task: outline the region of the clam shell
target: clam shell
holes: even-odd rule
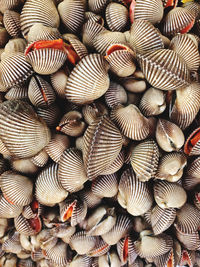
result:
[[[83,159],[88,179],[92,180],[98,176],[112,164],[119,154],[122,146],[122,137],[119,131],[110,119],[106,116],[102,116],[101,118],[95,121],[90,125],[88,127],[84,134],[83,141]]]
[[[108,89],[105,94],[105,100],[108,107],[112,108],[117,105],[120,104],[126,104],[127,102],[127,94],[124,88],[119,84],[111,81]]]
[[[172,183],[165,181],[160,181],[154,184],[154,197],[156,202],[160,207],[164,209],[171,208],[181,208],[185,203],[187,199],[187,195],[185,191],[182,187],[182,186],[176,183]]]
[[[97,242],[97,243],[95,247],[88,253],[88,256],[93,257],[99,257],[105,254],[109,251],[110,247],[110,245],[109,245],[101,239],[98,241]]]
[[[164,48],[164,45],[161,37],[158,31],[150,22],[145,20],[138,19],[133,22],[133,23],[131,27],[130,34],[130,38],[129,42],[132,49],[138,53],[142,54],[155,50]]]
[[[186,249],[182,249],[181,254],[181,258],[179,262],[179,264],[184,266],[184,265],[188,264],[189,266],[193,266],[194,260],[195,262],[195,258],[193,252],[194,251],[189,251]]]
[[[54,264],[60,266],[67,266],[69,263],[68,250],[67,252],[68,248],[68,244],[65,243],[61,241],[58,241],[56,245],[54,247],[45,250],[46,257]]]
[[[29,259],[20,259],[18,263],[19,267],[34,267],[34,263],[31,259],[27,258]]]
[[[86,203],[88,208],[92,208],[96,207],[101,201],[103,199],[99,197],[93,193],[90,189],[89,187],[89,189],[81,191],[80,191],[79,195],[80,194],[81,199],[83,199],[85,203]]]
[[[31,160],[33,163],[35,165],[39,167],[44,167],[48,161],[49,157],[45,149],[41,150],[38,154],[31,158]]]
[[[141,112],[139,111],[138,107],[132,104],[127,105],[129,106],[124,107],[123,105],[119,105],[113,108],[111,112],[111,118],[119,127],[122,133],[123,134],[129,138],[135,140],[142,140],[146,138],[149,134],[149,122],[147,118],[143,116]],[[134,117],[134,120],[131,119]]]
[[[60,119],[60,111],[59,107],[55,104],[52,104],[52,105],[45,109],[41,108],[37,108],[36,111],[40,118],[41,117],[49,127],[53,127],[56,126],[58,119],[59,117]]]
[[[0,196],[0,217],[3,218],[13,218],[19,216],[20,213],[22,212],[23,206],[18,205],[14,205],[9,202],[2,196]]]
[[[153,201],[149,187],[147,183],[141,182],[135,176],[133,172],[132,168],[128,168],[128,169],[124,171],[121,177],[119,185],[119,192],[117,198],[117,199],[119,203],[122,207],[127,209],[128,213],[129,213],[134,216],[138,216],[143,214],[148,211],[151,207],[153,203]]]
[[[110,266],[109,265],[109,264],[114,267],[120,266],[121,263],[117,253],[114,251],[110,252],[108,252],[108,253],[99,257],[98,260],[97,265],[93,267],[99,266],[98,267]]]
[[[0,10],[3,14],[6,10],[15,9],[17,8],[25,1],[21,0],[5,0],[7,1],[1,0],[0,3]]]
[[[16,37],[20,35],[20,30],[21,32],[20,25],[20,14],[14,11],[8,10],[6,10],[3,17],[3,22],[5,27],[7,31],[12,37]]]
[[[89,10],[93,12],[99,14],[97,13],[101,13],[106,6],[109,1],[107,0],[88,0],[88,4]]]
[[[42,227],[42,223],[39,217],[37,216],[31,219],[26,219],[22,214],[17,217],[14,218],[14,223],[16,230],[21,234],[25,234],[23,235],[30,236],[35,235],[39,232],[40,232]]]
[[[138,179],[143,182],[147,181],[152,178],[154,177],[158,167],[159,155],[159,150],[157,145],[155,141],[151,140],[145,140],[133,148],[130,160],[131,162],[132,167]]]
[[[140,98],[136,95],[132,93],[140,93],[145,91],[147,86],[146,83],[145,78],[142,72],[136,70],[133,74],[133,75],[126,77],[121,78],[121,83],[124,88],[129,92],[133,94],[129,94],[128,92],[128,104],[133,104],[138,105],[139,100]]]
[[[21,28],[22,34],[26,37],[31,27],[32,26],[37,23],[41,23],[45,26],[54,28],[58,28],[59,26],[60,20],[59,15],[53,1],[49,0],[42,0],[44,1],[36,0],[27,0],[24,5],[20,16]]]
[[[177,53],[171,50],[167,49],[158,49],[147,53],[143,55],[139,54],[137,56],[140,66],[147,80],[151,85],[153,87],[163,90],[170,90],[179,89],[190,84],[190,74],[187,66],[185,62],[179,57]]]
[[[5,46],[4,49],[5,54],[8,55],[13,53],[17,53],[19,52],[24,53],[27,43],[26,43],[25,39],[21,38],[17,38],[13,39],[10,39]],[[3,60],[2,55],[3,57],[3,53],[1,56],[1,60]]]
[[[51,164],[42,170],[38,176],[36,180],[36,182],[35,187],[36,185],[35,194],[37,199],[40,203],[45,205],[48,206],[53,206],[57,203],[61,202],[62,201],[67,197],[68,193],[61,185],[58,179],[58,165],[56,164]]]
[[[64,70],[58,70],[58,71],[52,74],[51,73],[50,80],[51,78],[51,83],[58,96],[62,98],[65,98],[65,90],[67,82],[68,76]]]
[[[199,3],[195,2],[191,1],[193,2],[188,1],[190,2],[185,2],[183,5],[183,7],[193,13],[196,19],[199,19],[199,15],[200,7]]]
[[[103,26],[104,26],[104,20],[101,16],[90,11],[86,11],[85,14],[85,20],[86,22],[91,21],[98,23]]]
[[[184,247],[189,250],[197,250],[200,245],[199,235],[198,231],[194,231],[190,233],[185,233],[180,230],[175,226],[176,230],[176,236],[179,241],[180,241],[183,246]]]
[[[195,188],[196,185],[200,184],[200,157],[197,157],[196,159],[192,161],[190,165],[188,167],[185,175],[183,181],[183,187],[187,190],[189,191]]]
[[[18,232],[14,232],[11,236],[7,237],[9,238],[3,242],[2,247],[3,250],[8,253],[13,253],[17,254],[20,253],[23,248],[22,247],[20,243],[19,234]]]
[[[73,259],[70,264],[70,267],[80,267],[78,266],[88,267],[92,266],[92,260],[93,262],[92,258],[85,255],[76,255]]]
[[[120,32],[124,30],[128,22],[128,9],[124,6],[120,4],[111,2],[107,5],[105,14],[108,27],[111,31],[118,31]]]
[[[174,208],[163,209],[157,205],[156,205],[151,212],[151,223],[154,234],[154,235],[158,235],[162,233],[166,230],[174,223],[176,216],[176,209]]]
[[[0,119],[1,123],[0,128],[0,137],[8,150],[14,156],[20,158],[31,157],[35,155],[46,146],[50,139],[50,132],[45,123],[41,118],[37,116],[33,109],[28,103],[18,100],[14,101],[6,101],[0,104]]]
[[[68,100],[76,104],[87,104],[100,97],[106,92],[109,87],[108,64],[101,55],[97,54],[90,54],[82,59],[75,67],[70,74],[68,79],[65,93]]]
[[[70,37],[66,38],[65,38],[63,34],[64,39],[66,39],[72,47],[80,59],[81,59],[87,55],[88,55],[88,52],[86,47],[79,39]]]
[[[118,254],[120,258],[122,264],[126,264],[128,262],[129,266],[130,265],[135,262],[135,260],[137,257],[137,255],[134,248],[134,244],[133,241],[130,236],[128,236],[120,240],[117,244],[117,248]]]
[[[199,132],[200,128],[198,128],[194,130],[187,139],[184,145],[184,153],[190,156],[196,155],[200,155],[200,147]]]
[[[58,174],[58,178],[64,189],[65,189],[70,192],[74,192],[78,191],[83,188],[83,184],[87,181],[87,177],[85,172],[84,167],[82,156],[80,151],[76,149],[71,148],[64,151],[59,161]]]
[[[28,98],[28,92],[27,88],[23,86],[24,87],[20,86],[21,87],[17,86],[13,86],[15,87],[10,88],[8,92],[6,93],[5,98],[8,100],[18,100],[16,99],[23,100],[27,100]]]
[[[63,0],[58,6],[58,11],[62,21],[67,31],[74,33],[78,33],[78,32],[80,29],[84,20],[84,6],[82,1],[80,0]]]
[[[120,168],[121,170],[121,168],[125,162],[125,151],[122,149],[116,158],[110,166],[100,174],[103,175],[109,175],[113,174],[119,170]]]
[[[86,123],[90,125],[92,122],[104,115],[108,114],[108,112],[106,106],[100,102],[93,102],[93,103],[88,105],[84,105],[82,109],[82,113],[85,121],[86,121]]]

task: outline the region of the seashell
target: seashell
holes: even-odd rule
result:
[[[51,234],[52,235],[58,238],[61,238],[65,243],[69,243],[71,236],[75,233],[76,229],[76,228],[71,226],[68,224],[60,224],[50,230]]]
[[[85,14],[85,22],[86,22],[90,21],[95,22],[103,26],[104,26],[104,20],[101,16],[90,11],[86,11]]]
[[[54,162],[58,163],[64,151],[69,148],[70,144],[70,142],[68,136],[60,134],[53,134],[51,139],[47,146],[46,145],[45,149],[47,153],[51,158]]]
[[[157,123],[156,132],[156,140],[158,144],[164,151],[169,152],[173,151],[178,150],[182,147],[185,141],[185,138],[183,133],[181,129],[175,124],[169,121],[163,119],[159,119]]]
[[[22,0],[6,0],[8,1],[1,0],[0,3],[1,9],[0,7],[0,12],[4,13],[6,10],[15,9],[19,7],[24,1]]]
[[[194,130],[187,139],[184,145],[184,153],[190,156],[196,155],[200,155],[200,151],[199,146],[200,146],[199,137],[199,132],[200,128],[198,128]]]
[[[41,108],[37,108],[37,110],[36,111],[40,118],[41,117],[43,119],[48,126],[48,127],[52,127],[56,126],[58,119],[59,117],[60,119],[60,111],[59,107],[55,104],[52,104],[52,105],[45,109]]]
[[[200,87],[199,83],[195,82],[192,82],[189,86],[182,89],[176,90],[176,97],[175,102],[171,106],[170,115],[170,119],[179,126],[183,130],[189,126],[195,118],[199,110],[200,106],[200,95],[199,91]]]
[[[196,207],[200,210],[200,193],[198,189],[194,194],[194,203]]]
[[[120,266],[121,263],[119,258],[116,252],[112,251],[114,252],[108,252],[107,254],[103,255],[98,258],[98,265],[96,266],[102,267],[106,266],[106,267],[110,265],[111,266],[115,267]]]
[[[50,134],[49,130],[44,122],[41,118],[37,116],[33,109],[28,103],[18,100],[12,101],[6,101],[0,104],[0,118],[1,122],[0,129],[0,137],[6,147],[12,155],[21,158],[30,157],[35,155],[42,149],[46,146],[50,139]]]
[[[28,92],[27,88],[23,86],[22,88],[22,86],[18,87],[19,86],[15,86],[11,88],[10,88],[8,92],[6,93],[5,98],[5,99],[10,100],[27,100],[28,98]]]
[[[8,253],[13,253],[17,254],[20,253],[23,248],[22,247],[20,243],[19,234],[18,232],[15,232],[9,236],[7,240],[3,242],[2,247],[3,250]]]
[[[34,267],[34,262],[30,259],[20,259],[18,263],[18,266],[21,267]]]
[[[16,159],[12,161],[12,169],[15,171],[20,172],[24,174],[33,174],[37,172],[38,171],[38,167],[32,162],[30,158],[25,158],[27,159]]]
[[[191,1],[193,2],[185,2],[183,5],[183,7],[193,13],[196,19],[199,19],[199,15],[200,7],[199,3],[195,2]]]
[[[134,62],[135,54],[129,47],[124,45],[118,44],[113,44],[107,48],[105,59],[109,62],[110,66],[110,71],[111,71],[115,74],[120,77],[126,77],[133,74],[135,72],[136,68],[136,66]]]
[[[36,240],[39,244],[41,248],[41,249],[45,250],[45,251],[50,249],[55,246],[57,242],[57,238],[53,236],[51,236],[51,233],[49,229],[44,229],[36,236]]]
[[[170,11],[169,12],[165,17],[164,21],[163,28],[164,35],[169,36],[174,36],[178,33],[184,34],[185,33],[189,31],[193,26],[195,21],[195,17],[193,13],[187,9],[182,7],[176,7]]]
[[[100,174],[103,175],[109,175],[113,174],[119,170],[123,165],[125,162],[125,150],[122,149],[116,158],[110,166]],[[123,142],[123,146],[125,146],[125,145]],[[125,141],[123,140],[124,143]]]
[[[83,255],[89,253],[93,248],[94,250],[95,245],[96,245],[99,238],[94,236],[89,236],[84,232],[86,231],[79,231],[81,232],[77,232],[71,237],[69,245],[70,245],[71,249],[75,250],[79,255]]]
[[[67,34],[63,35],[63,37],[67,42],[68,43],[69,43],[71,47],[75,52],[78,56],[80,60],[81,59],[87,55],[88,55],[88,52],[86,47],[77,37],[75,38],[68,36],[65,35]]]
[[[42,227],[42,223],[39,217],[37,216],[33,217],[35,218],[27,219],[26,219],[22,214],[14,218],[14,223],[16,230],[21,234],[25,234],[23,235],[30,236],[35,235],[40,232]]]
[[[88,208],[93,208],[95,207],[101,202],[102,198],[101,198],[96,195],[89,189],[83,191],[82,190],[79,194],[81,198],[82,199],[83,199],[85,203],[86,203]]]
[[[99,176],[94,180],[93,180],[91,188],[92,192],[96,195],[102,198],[105,197],[113,197],[117,194],[118,190],[118,184],[117,177],[116,173],[112,173],[114,174]]]
[[[106,233],[102,235],[102,238],[107,244],[112,245],[117,244],[121,238],[125,237],[131,226],[131,221],[128,216],[124,215],[118,215],[117,218],[115,225],[111,228],[111,230]]]
[[[149,52],[143,55],[138,53],[137,57],[138,61],[147,81],[149,82],[152,87],[163,90],[173,90],[182,88],[189,85],[190,81],[190,75],[189,70],[185,62],[181,59],[177,53],[171,50],[167,49],[157,49],[157,50]]]
[[[6,10],[3,17],[3,22],[6,29],[10,36],[11,35],[12,37],[16,37],[20,35],[20,14],[14,11],[10,10]]]
[[[93,46],[99,54],[105,55],[108,48],[113,44],[122,44],[126,45],[126,39],[125,34],[124,34],[121,32],[116,32],[118,31],[113,32],[107,30],[101,31],[100,31],[95,37],[93,40]]]
[[[110,231],[113,226],[115,225],[117,216],[116,218],[115,208],[109,208],[105,206],[100,206],[94,211],[92,213],[86,220],[86,226],[85,228],[87,235],[94,236],[99,236],[104,234]]]
[[[130,30],[130,38],[129,42],[132,49],[136,52],[140,54],[144,54],[144,53],[153,51],[155,50],[164,48],[164,45],[161,37],[158,31],[149,21],[145,20],[138,19],[133,22],[133,23]]]
[[[85,121],[86,121],[86,123],[90,125],[93,122],[97,119],[104,115],[108,114],[107,107],[106,109],[105,105],[100,102],[94,102],[88,105],[84,105],[82,109],[82,113]]]
[[[105,13],[106,20],[109,30],[123,32],[128,22],[128,9],[124,6],[120,4],[111,2],[107,5]]]
[[[158,235],[162,233],[166,230],[174,223],[176,216],[176,210],[177,209],[173,208],[164,209],[157,205],[152,209],[151,214],[151,223],[154,234],[154,235]]]
[[[83,136],[83,159],[88,179],[92,180],[98,176],[112,164],[119,154],[122,147],[122,137],[119,131],[110,119],[106,116],[101,116],[98,120],[94,121],[91,125],[89,125]]]
[[[105,254],[109,251],[110,247],[110,246],[101,239],[99,240],[98,240],[96,245],[95,245],[94,249],[91,250],[87,255],[91,257],[99,257]]]
[[[38,201],[34,200],[30,203],[31,204],[25,206],[23,209],[22,214],[26,219],[30,219],[35,217],[37,215],[41,215],[42,211],[42,209],[41,205]]]
[[[166,108],[166,105],[165,96],[164,92],[155,88],[152,87],[148,89],[147,90],[143,95],[140,102],[139,107],[141,111],[145,116],[149,116],[158,115],[162,113],[163,113]]]
[[[57,203],[61,202],[62,201],[67,197],[68,193],[61,185],[58,179],[58,165],[54,163],[44,168],[37,177],[35,186],[36,186],[35,192],[36,198],[41,204],[48,206],[53,206]]]
[[[82,189],[84,184],[87,180],[87,177],[85,172],[84,167],[83,161],[81,153],[78,149],[72,148],[71,148],[64,151],[59,161],[58,172],[58,178],[63,188],[70,192],[74,192],[78,191]]]
[[[120,104],[126,104],[127,102],[127,94],[124,88],[119,84],[111,81],[108,89],[105,94],[105,100],[108,107],[112,108]]]
[[[3,218],[13,218],[17,216],[22,212],[23,206],[18,205],[14,205],[9,202],[2,196],[0,196],[0,217]]]
[[[9,39],[9,35],[6,29],[0,26],[0,47],[4,47],[5,46]]]
[[[179,263],[181,266],[185,266],[187,263],[189,266],[193,266],[193,262],[195,261],[193,251],[188,251],[187,249],[183,249],[181,253],[181,258]]]
[[[9,163],[6,159],[1,156],[0,157],[0,176],[2,174],[9,169]]]
[[[198,231],[196,231],[189,233],[185,233],[183,232],[175,226],[176,230],[176,236],[177,238],[183,246],[185,248],[189,250],[197,250],[200,244],[199,235]]]
[[[0,140],[0,151],[2,155],[6,158],[6,157],[10,158],[11,154],[6,147],[4,143],[3,143],[1,139]]]
[[[128,236],[120,240],[117,244],[117,248],[118,254],[120,258],[122,264],[126,264],[128,262],[129,266],[130,265],[135,262],[135,260],[137,257],[137,255],[134,248],[134,244],[133,241],[129,235]]]
[[[5,58],[0,64],[1,74],[2,81],[4,86],[7,88],[24,83],[30,76],[33,72],[31,65],[27,62],[25,56],[20,52],[13,54],[9,57]]]
[[[140,93],[145,91],[147,86],[146,85],[145,77],[144,76],[142,72],[136,70],[133,74],[133,75],[127,77],[123,77],[121,80],[121,83],[124,88],[129,92],[134,93]],[[139,102],[138,98],[135,94],[135,99],[130,98],[130,94],[128,94],[128,104],[136,104],[135,101],[138,102]],[[133,97],[133,94],[132,95]]]
[[[56,130],[62,132],[67,135],[76,137],[82,135],[84,131],[86,126],[84,121],[82,121],[83,117],[81,113],[77,111],[72,111],[68,112],[64,115],[56,128]]]
[[[155,141],[151,140],[145,140],[133,148],[130,160],[131,162],[132,167],[136,175],[136,176],[140,181],[145,182],[154,177],[157,169],[158,168],[159,154],[159,150],[157,145]]]
[[[51,83],[55,91],[59,97],[64,98],[65,98],[65,90],[67,82],[68,76],[64,70],[58,70],[58,71],[50,75]]]
[[[134,242],[134,245],[136,253],[138,253],[140,257],[150,258],[154,258],[162,255],[166,253],[172,248],[173,242],[172,238],[168,235],[164,234],[162,234],[155,236],[153,234],[150,230],[146,230],[140,233],[140,241],[138,240]]]
[[[4,48],[4,51],[6,55],[11,55],[15,53],[22,52],[20,53],[24,53],[27,43],[26,42],[23,38],[17,38],[13,39],[10,39],[7,43]],[[1,55],[1,60],[5,59],[3,57],[2,59],[3,54]]]
[[[136,3],[134,10],[134,19],[137,20],[139,19],[146,20],[152,23],[153,24],[159,23],[162,20],[164,11],[162,0],[152,0],[154,1],[148,0],[137,0]]]
[[[187,199],[187,195],[185,191],[182,187],[182,186],[177,183],[172,183],[165,181],[160,181],[154,184],[154,196],[155,200],[159,207],[163,208],[161,209],[176,208],[181,208],[185,203]]]
[[[26,37],[30,29],[34,24],[39,23],[43,24],[45,26],[54,28],[58,28],[60,23],[60,20],[59,15],[53,1],[49,0],[45,0],[41,2],[40,0],[30,0],[26,1],[22,9],[22,11],[20,17],[21,26],[21,30],[24,36]]]
[[[62,21],[64,25],[68,32],[77,33],[80,29],[84,20],[84,6],[82,1],[80,0],[65,0],[59,4],[58,7],[58,11]]]
[[[110,1],[106,0],[88,0],[88,4],[89,10],[93,12],[98,14],[102,12],[105,8],[107,4]]]
[[[76,66],[72,71],[68,79],[65,93],[68,100],[76,104],[87,104],[100,97],[106,92],[109,87],[108,67],[109,69],[108,63],[104,60],[102,56],[97,54],[90,54],[82,59]],[[82,75],[84,72],[84,80]]]
[[[176,182],[181,178],[183,174],[183,170],[187,163],[187,160],[184,154],[177,152],[171,152],[173,153],[168,153],[161,157],[155,178],[157,179],[166,180],[169,182]]]
[[[133,172],[132,168],[128,168],[128,169],[124,171],[121,177],[119,185],[119,190],[118,194],[117,199],[119,203],[123,208],[127,209],[128,213],[129,213],[134,216],[138,216],[143,214],[148,211],[151,207],[153,203],[153,200],[147,183],[141,182],[135,176]]]
[[[35,165],[39,167],[44,167],[48,161],[49,157],[46,151],[46,147],[45,149],[41,150],[38,154],[31,158],[31,160],[33,163]]]
[[[71,262],[69,266],[72,267],[80,267],[78,266],[89,267],[93,265],[91,265],[92,263],[92,258],[85,255],[76,255]]]
[[[146,138],[149,134],[150,129],[149,128],[149,122],[147,118],[142,115],[137,106],[136,106],[132,104],[127,105],[129,106],[124,107],[123,105],[119,105],[113,108],[111,112],[111,118],[119,127],[122,133],[123,134],[129,138],[133,139],[134,140],[142,140]],[[134,120],[131,119],[134,117]]]
[[[190,165],[188,167],[185,175],[183,179],[183,185],[184,189],[185,189],[189,191],[195,188],[196,185],[200,184],[200,157],[197,157],[196,159],[192,161]]]

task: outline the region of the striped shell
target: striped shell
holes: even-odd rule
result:
[[[70,264],[70,267],[77,267],[81,266],[88,267],[92,266],[93,259],[92,258],[85,255],[76,255],[73,259]]]
[[[14,11],[8,10],[6,10],[4,14],[4,15],[3,19],[4,25],[7,31],[12,37],[16,37],[20,35],[20,14]]]
[[[184,174],[183,183],[183,187],[187,190],[189,191],[195,188],[196,185],[200,184],[200,157],[197,157],[196,159],[192,161],[190,165],[188,167],[185,176]]]
[[[12,101],[6,101],[0,104],[0,122],[1,120],[0,129],[0,137],[6,147],[13,156],[20,158],[31,157],[35,155],[47,145],[50,139],[50,132],[45,123],[41,118],[37,116],[33,109],[28,103],[18,100]]]
[[[109,250],[111,246],[109,245],[101,239],[99,240],[98,240],[96,245],[95,245],[94,249],[91,250],[87,255],[91,257],[100,257],[102,255],[106,254]]]
[[[0,217],[3,218],[13,218],[19,216],[22,211],[23,207],[23,206],[18,205],[14,205],[9,202],[2,196],[0,196]]]
[[[88,4],[89,10],[93,12],[98,14],[101,13],[106,6],[109,1],[107,0],[88,0]]]
[[[58,165],[57,165],[53,163],[42,170],[38,176],[36,180],[36,182],[35,187],[36,185],[35,193],[37,200],[42,204],[48,206],[53,206],[57,203],[58,203],[62,201],[67,197],[68,193],[61,185],[58,179]]]
[[[103,103],[99,102],[94,102],[88,105],[84,105],[82,109],[82,112],[85,122],[90,125],[93,122],[97,119],[104,115],[108,114],[108,111],[106,107]]]
[[[113,123],[107,116],[102,116],[91,124],[88,127],[84,134],[83,141],[84,144],[83,149],[83,159],[88,179],[92,180],[102,173],[110,166],[120,153],[122,146],[122,137],[120,132]]]
[[[33,217],[35,218],[27,219],[21,214],[22,215],[18,215],[20,216],[14,218],[14,223],[16,230],[21,234],[25,234],[23,235],[30,236],[35,235],[39,232],[40,232],[42,227],[42,223],[39,217],[37,216]]]
[[[128,262],[129,265],[133,264],[138,255],[136,254],[133,241],[129,235],[119,241],[117,244],[117,248],[118,254],[120,258],[122,264],[126,264]]]
[[[44,1],[36,0],[27,0],[24,5],[20,16],[21,28],[22,34],[26,37],[31,27],[32,26],[37,23],[41,23],[45,26],[54,28],[58,28],[59,26],[60,20],[59,15],[53,1],[49,0],[42,0]]]
[[[19,234],[18,232],[14,232],[11,236],[7,237],[9,238],[3,242],[2,247],[3,250],[8,253],[13,253],[17,254],[20,253],[23,248],[22,247],[20,243]]]
[[[140,181],[145,182],[154,177],[158,167],[159,155],[159,150],[157,145],[155,141],[151,140],[145,140],[133,148],[130,160],[133,169],[136,175],[136,176]]]
[[[120,170],[123,165],[125,162],[125,151],[122,149],[116,158],[110,166],[100,174],[104,175],[108,175],[113,174],[119,170]],[[123,139],[123,145],[125,145],[124,142],[124,136]]]
[[[82,198],[87,205],[88,208],[93,208],[97,206],[101,202],[102,198],[99,197],[92,192],[90,188],[86,189],[85,189],[79,193],[81,198]]]
[[[5,99],[10,100],[18,100],[16,99],[23,100],[28,99],[28,91],[26,86],[19,86],[21,87],[17,86],[13,86],[15,87],[10,88],[8,92],[5,95]]]
[[[179,89],[185,86],[189,85],[190,79],[190,74],[186,64],[175,52],[168,49],[160,49],[147,53],[144,55],[137,55],[140,66],[147,80],[151,85],[153,87],[163,90],[172,90]]]
[[[38,154],[31,158],[31,160],[35,166],[42,167],[44,167],[48,161],[49,157],[46,151],[45,150],[44,148],[43,150],[41,150]]]
[[[45,109],[41,108],[37,108],[36,111],[38,115],[39,116],[43,119],[48,126],[48,127],[52,127],[56,126],[58,118],[60,118],[60,111],[59,107],[55,104],[53,104]]]
[[[89,103],[96,99],[100,97],[106,92],[109,87],[108,64],[101,55],[97,54],[90,54],[82,59],[75,67],[70,74],[67,83],[65,94],[67,99],[72,102],[78,104],[84,104]]]
[[[98,266],[99,267],[109,266],[109,264],[112,266],[120,266],[121,263],[117,253],[114,251],[109,251],[108,253],[99,257],[98,260],[97,265],[94,267]]]
[[[164,45],[161,37],[158,31],[150,22],[145,20],[138,19],[133,22],[133,23],[131,27],[130,34],[130,38],[129,42],[132,49],[138,53],[142,54],[155,50],[164,48]]]
[[[65,71],[61,69],[56,72],[52,74],[51,75],[50,77],[51,83],[55,91],[60,98],[65,98],[65,90],[67,82],[68,76]]]
[[[189,250],[198,250],[199,246],[200,246],[200,242],[199,235],[198,231],[194,231],[190,233],[185,233],[175,226],[176,230],[176,236],[177,238],[183,246],[185,248]]]
[[[0,0],[0,10],[3,14],[6,10],[14,9],[18,8],[23,2],[23,0]]]
[[[81,59],[87,55],[88,55],[88,52],[86,47],[79,39],[75,38],[68,36],[70,37],[65,37],[65,35],[63,35],[64,40],[65,40],[71,45],[73,49],[76,53],[80,59]]]
[[[189,136],[186,141],[184,145],[184,153],[190,156],[199,155],[200,155],[200,141],[199,134],[200,128],[198,128],[194,130]]]
[[[108,107],[112,108],[117,105],[120,104],[126,104],[127,102],[127,94],[124,88],[119,84],[111,81],[108,89],[105,94],[105,100]]]
[[[45,252],[46,256],[54,266],[67,266],[69,263],[69,258],[67,257],[69,252],[68,251],[68,244],[67,244],[62,241],[58,241],[56,245],[53,247],[49,249],[46,249]]]
[[[90,11],[86,11],[85,14],[85,20],[86,22],[91,21],[98,23],[103,26],[104,26],[104,20],[101,16]]]
[[[149,187],[147,183],[141,182],[135,176],[133,172],[132,168],[128,168],[128,169],[124,171],[121,177],[119,185],[119,190],[117,198],[119,203],[122,207],[127,209],[128,213],[129,213],[134,216],[138,216],[143,214],[148,211],[151,207],[153,203],[153,201]]]

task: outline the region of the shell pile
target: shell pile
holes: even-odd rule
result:
[[[196,267],[200,266],[200,71],[200,1],[195,0],[0,0],[0,267],[179,267],[183,266]]]

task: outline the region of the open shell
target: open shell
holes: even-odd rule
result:
[[[194,130],[187,139],[184,145],[184,153],[190,156],[196,155],[200,155],[200,141],[199,134],[200,128],[198,128]]]
[[[22,211],[23,207],[24,206],[18,205],[14,205],[9,202],[2,196],[0,196],[0,217],[3,218],[13,218],[19,216]]]

